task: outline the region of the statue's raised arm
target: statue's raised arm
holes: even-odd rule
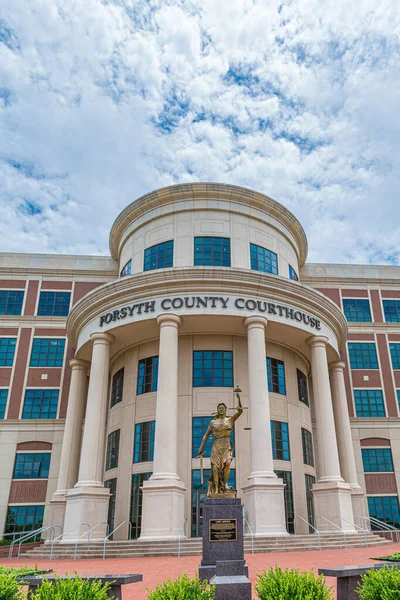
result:
[[[242,392],[241,387],[237,386],[234,391],[238,401],[238,403],[236,407],[236,412],[231,418],[233,424],[239,417],[240,417],[243,412],[244,409],[243,409],[241,401],[240,394]]]

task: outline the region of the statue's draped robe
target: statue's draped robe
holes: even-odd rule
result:
[[[226,488],[224,481],[224,470],[226,465],[231,464],[232,458],[232,446],[230,436],[233,426],[232,419],[225,417],[224,421],[218,418],[211,421],[208,428],[213,437],[213,442],[211,455],[210,459],[211,467],[216,467],[218,471],[219,484],[219,493],[224,492]],[[212,472],[207,484],[209,484],[208,491],[209,496],[216,493]]]

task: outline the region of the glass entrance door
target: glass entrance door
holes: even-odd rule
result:
[[[201,480],[201,471],[198,469],[192,471],[192,507],[191,530],[191,537],[202,537],[202,531],[203,507],[204,499],[207,497],[208,481],[211,475],[211,469],[204,469],[204,480],[202,485]],[[235,469],[231,469],[228,485],[234,488],[236,479],[235,474]]]

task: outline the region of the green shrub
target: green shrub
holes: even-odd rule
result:
[[[374,570],[372,569],[362,576],[362,583],[356,590],[361,600],[400,600],[400,569],[395,566],[388,567],[384,567],[378,570]]]
[[[109,600],[107,590],[112,586],[108,583],[104,585],[98,580],[91,582],[83,580],[76,572],[74,576],[64,579],[58,579],[53,583],[43,580],[42,584],[37,589],[36,593],[30,595],[30,600]]]
[[[174,581],[169,579],[156,587],[155,591],[149,591],[148,600],[214,600],[215,596],[215,586],[211,586],[206,582],[201,582],[197,577],[192,580],[185,574],[183,574]]]
[[[38,565],[36,563],[35,567],[29,567],[24,565],[18,568],[6,567],[0,564],[0,575],[11,575],[15,577],[32,576],[51,573],[53,570],[42,570],[38,569]]]
[[[313,572],[294,570],[288,570],[282,571],[278,566],[275,569],[271,568],[268,572],[264,571],[261,575],[257,575],[257,582],[255,586],[256,591],[260,600],[330,600],[333,598],[332,589],[327,587],[323,576],[316,577]]]
[[[0,574],[0,600],[23,600],[25,597],[20,584],[19,585],[14,576],[5,574]]]

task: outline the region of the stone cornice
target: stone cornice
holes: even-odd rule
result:
[[[118,259],[119,249],[124,233],[129,225],[143,215],[152,211],[159,211],[156,216],[162,216],[164,207],[170,204],[180,202],[210,200],[224,200],[230,202],[237,202],[264,212],[274,218],[290,231],[296,242],[300,265],[304,264],[307,256],[308,246],[306,235],[300,223],[292,213],[280,203],[265,195],[247,188],[219,183],[190,183],[192,184],[175,185],[162,188],[144,195],[130,203],[120,214],[115,221],[111,229],[109,243],[112,257]],[[189,207],[182,204],[182,210],[197,210],[195,205]],[[199,209],[203,210],[207,208],[200,204]],[[232,207],[231,212],[236,212]]]
[[[247,295],[253,297],[267,298],[309,312],[330,326],[338,340],[339,347],[343,346],[347,338],[347,322],[341,310],[327,297],[312,288],[279,276],[261,273],[245,269],[214,267],[178,267],[169,269],[151,271],[126,277],[99,287],[86,295],[72,308],[67,321],[67,334],[72,345],[76,348],[79,333],[85,325],[94,319],[118,306],[157,296],[180,294],[203,294],[205,290],[210,293]]]

